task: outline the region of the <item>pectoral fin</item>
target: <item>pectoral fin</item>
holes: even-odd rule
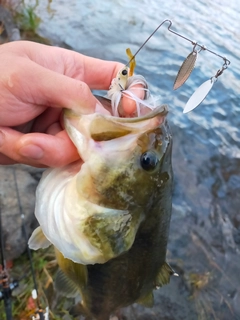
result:
[[[112,258],[113,258],[126,251],[131,247],[134,241],[137,230],[141,220],[140,216],[135,215],[135,216],[130,215],[130,214],[120,210],[112,210],[112,214],[110,215],[107,213],[97,214],[93,215],[86,220],[83,230],[83,232],[88,238],[91,244],[97,248],[101,251],[105,261],[107,261]]]
[[[138,300],[135,302],[142,305],[145,307],[152,308],[154,304],[154,299],[153,294],[151,291],[150,293],[142,297]]]
[[[72,282],[78,290],[82,290],[86,287],[87,283],[87,279],[88,275],[87,268],[85,265],[80,265],[82,264],[75,263],[71,260],[64,257],[60,251],[55,248],[55,252],[58,264],[61,270],[61,274],[59,274],[59,280],[60,282],[59,287],[63,281],[66,284],[69,289],[66,291],[76,291],[72,289],[71,283]],[[68,278],[72,281],[68,284]]]
[[[55,288],[57,292],[64,296],[68,298],[74,297],[74,298],[80,293],[77,286],[76,285],[71,279],[66,276],[64,272],[60,269],[58,269],[55,280]]]
[[[44,249],[50,246],[51,244],[51,243],[45,236],[42,231],[41,227],[37,227],[33,232],[28,242],[29,248],[35,250],[37,250],[41,248]]]
[[[168,284],[170,281],[170,277],[175,274],[176,275],[174,271],[166,261],[162,266],[157,276],[156,283],[156,287],[162,287],[164,285]]]
[[[74,317],[80,316],[81,315],[85,316],[85,319],[93,319],[89,317],[88,316],[88,315],[85,310],[81,302],[79,302],[79,303],[73,306],[68,310],[70,315]]]

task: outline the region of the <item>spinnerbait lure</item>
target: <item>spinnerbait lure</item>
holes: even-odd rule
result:
[[[111,101],[113,114],[115,116],[119,116],[118,108],[123,95],[126,95],[135,101],[137,106],[137,116],[140,116],[144,107],[151,109],[155,108],[157,99],[154,99],[150,94],[147,83],[144,77],[140,75],[133,75],[133,72],[136,65],[135,58],[139,52],[156,32],[165,22],[169,22],[168,31],[188,41],[194,46],[192,51],[183,62],[175,79],[173,88],[174,90],[180,88],[188,79],[195,65],[198,55],[202,51],[207,51],[223,59],[224,61],[222,68],[212,77],[201,85],[193,94],[188,101],[183,112],[186,113],[194,109],[204,100],[214,84],[226,68],[230,65],[230,61],[226,58],[210,50],[205,46],[198,43],[176,32],[170,28],[172,25],[172,20],[166,19],[159,25],[139,48],[133,56],[129,48],[127,50],[127,54],[129,58],[129,62],[125,66],[125,67],[118,72],[117,77],[113,79],[110,87],[107,96]],[[144,98],[140,99],[131,92],[130,88],[138,84],[141,85],[144,92]]]

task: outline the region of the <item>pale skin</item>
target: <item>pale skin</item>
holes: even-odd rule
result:
[[[84,114],[97,112],[106,113],[106,111],[91,93],[91,89],[107,90],[119,70],[123,67],[122,63],[101,60],[82,55],[73,51],[26,41],[19,41],[0,45],[0,165],[22,163],[38,167],[59,167],[77,160],[79,156],[62,125],[62,108],[68,108]],[[135,110],[135,105],[133,101],[123,96],[122,105],[126,116],[131,115]],[[139,89],[135,88],[136,94]]]

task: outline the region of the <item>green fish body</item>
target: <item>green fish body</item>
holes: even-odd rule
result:
[[[106,115],[77,115],[70,111],[65,111],[65,128],[77,148],[82,159],[64,168],[50,169],[44,174],[37,191],[36,216],[40,225],[29,240],[30,247],[34,249],[46,247],[51,243],[55,246],[58,263],[61,269],[56,280],[57,289],[70,296],[80,292],[82,300],[79,304],[72,308],[70,313],[75,316],[79,314],[85,315],[87,319],[108,320],[110,315],[120,308],[136,302],[149,306],[153,305],[153,290],[167,283],[173,271],[166,262],[166,251],[171,213],[172,175],[171,157],[172,139],[165,117],[167,113],[166,106],[156,108],[143,117],[133,118],[119,118]]]

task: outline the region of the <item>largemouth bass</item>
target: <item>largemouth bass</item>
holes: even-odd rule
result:
[[[172,173],[171,158],[171,136],[166,119],[167,106],[158,106],[144,116],[132,118],[123,118],[98,114],[80,115],[66,109],[64,117],[65,127],[70,137],[78,150],[81,160],[62,168],[49,169],[45,171],[37,189],[35,214],[40,225],[33,233],[29,241],[30,248],[35,249],[44,248],[51,244],[55,246],[57,261],[62,271],[57,274],[56,287],[69,296],[76,294],[76,289],[81,293],[82,301],[69,312],[75,316],[79,314],[85,315],[87,319],[108,320],[110,315],[120,308],[138,302],[149,306],[153,305],[153,290],[167,283],[173,271],[166,262],[166,251],[171,213]],[[108,104],[108,100],[101,98],[102,104]]]

